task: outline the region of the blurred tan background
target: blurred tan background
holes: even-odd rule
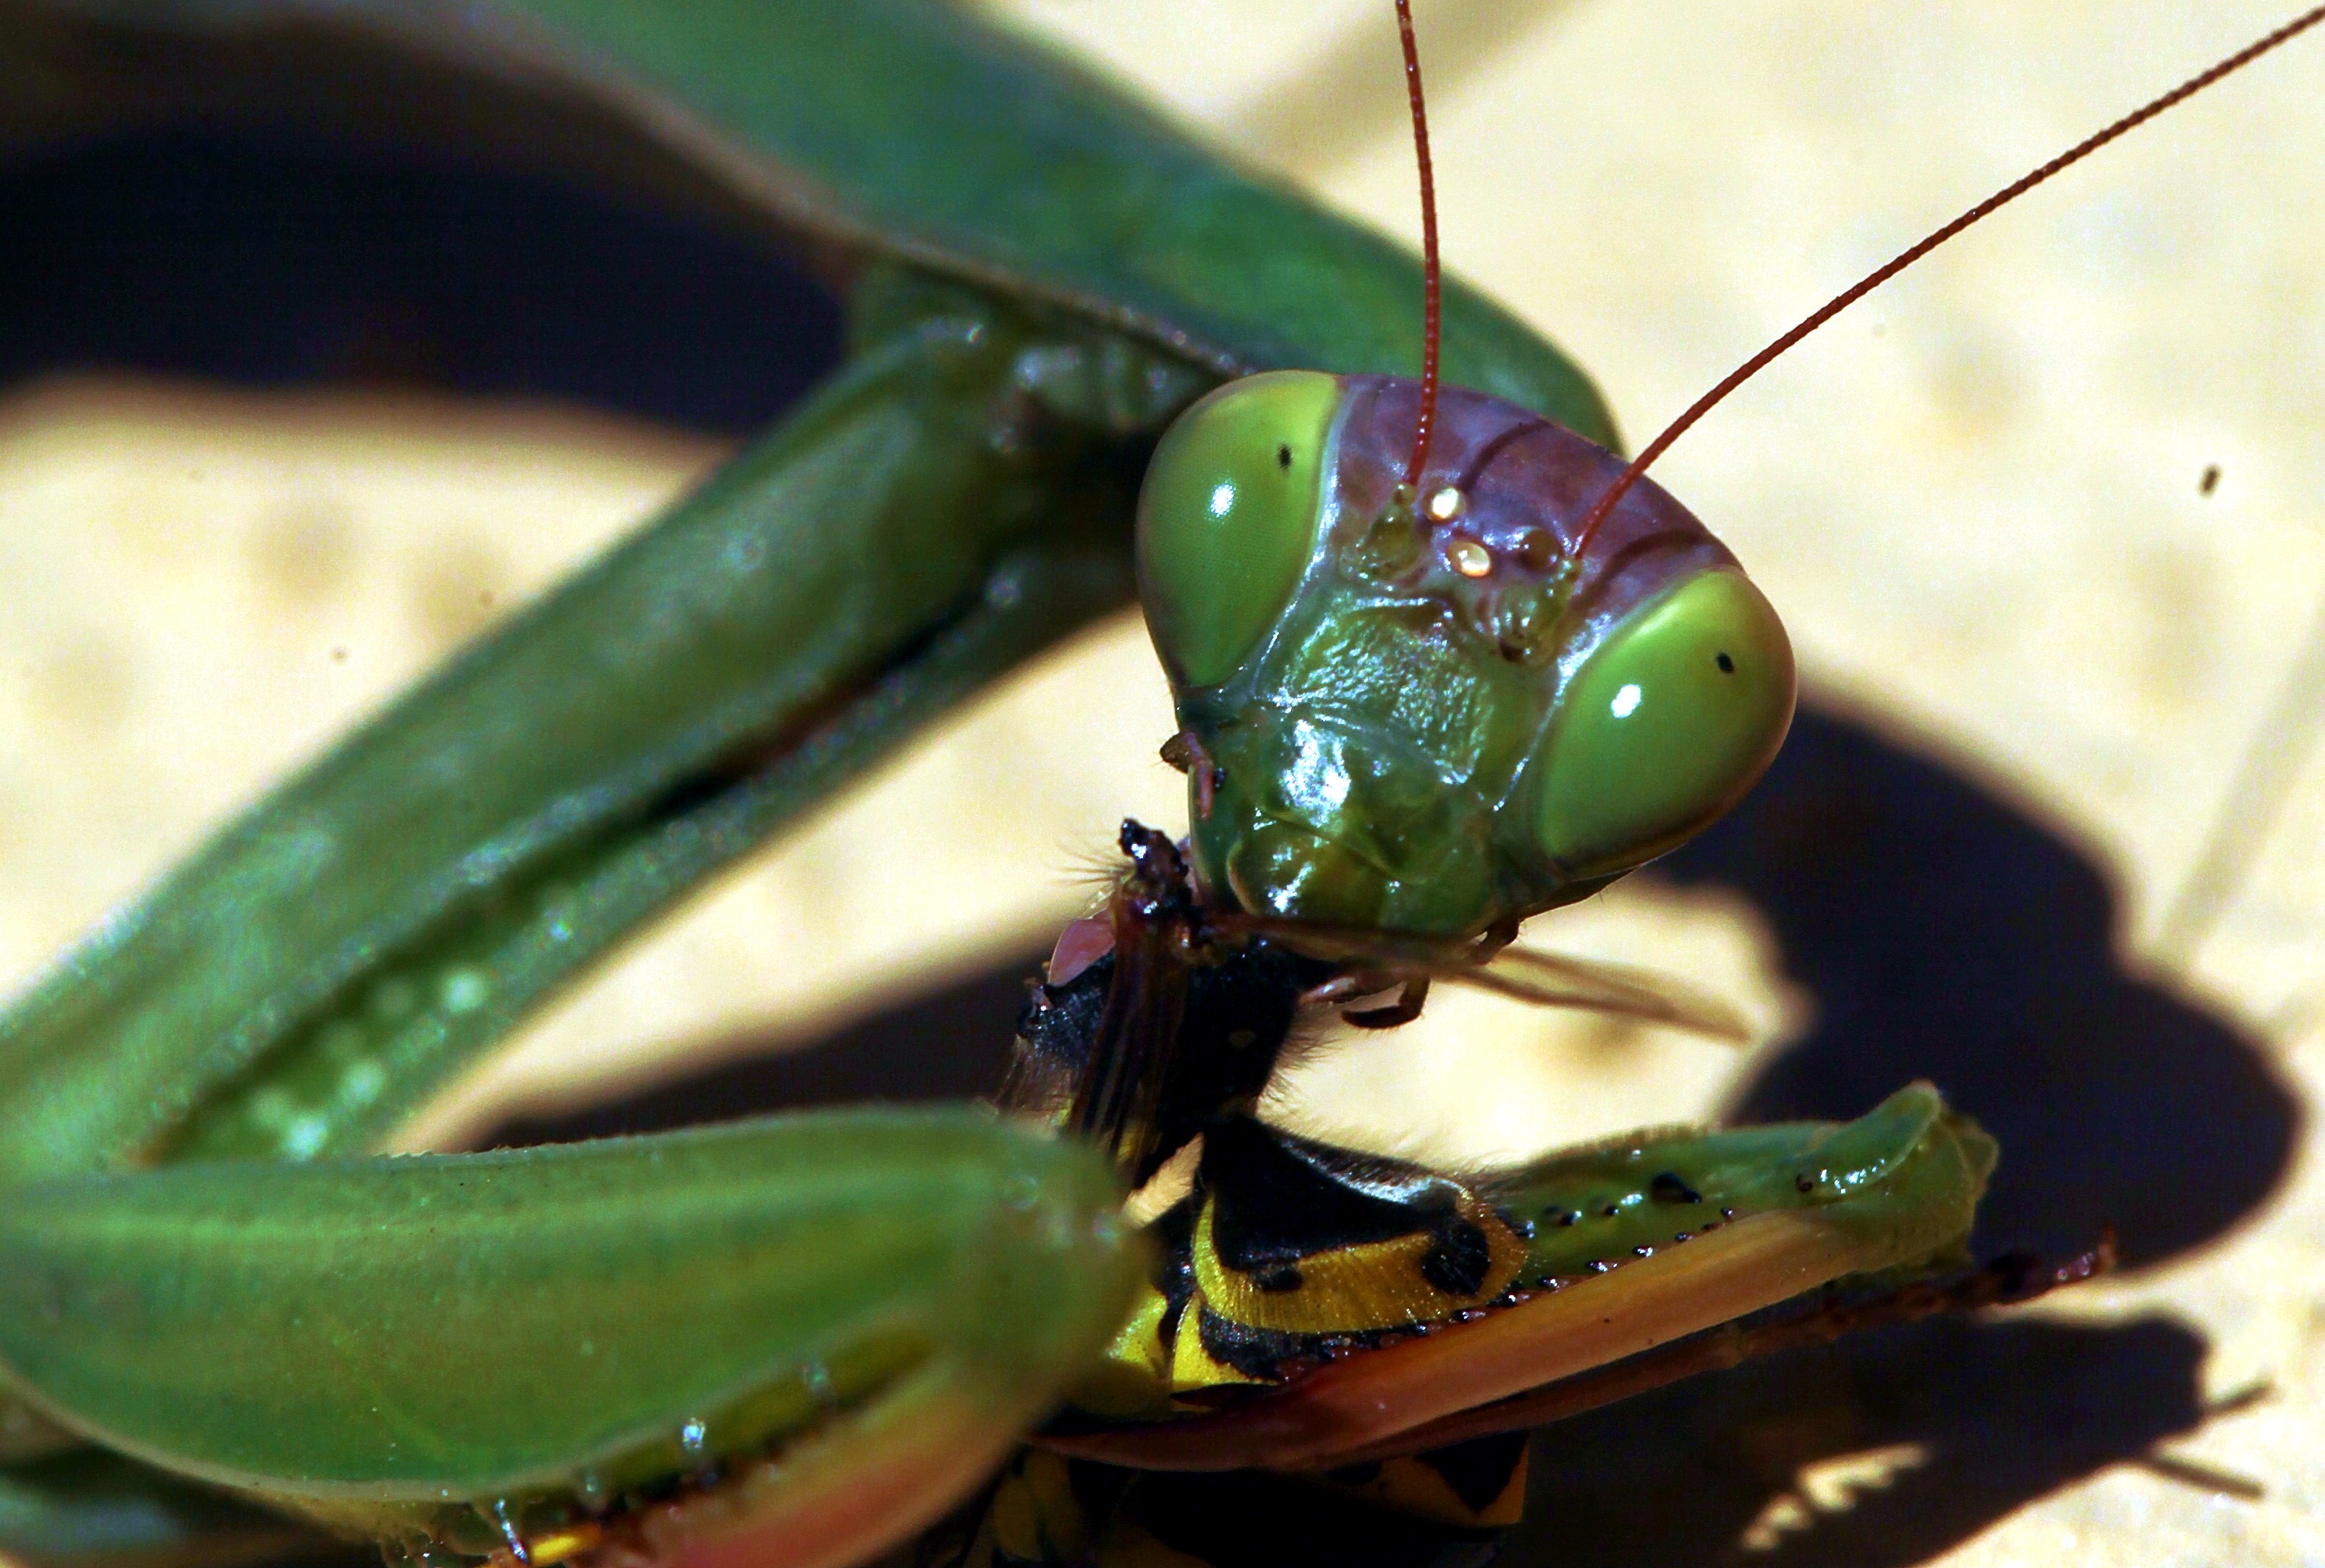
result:
[[[2325,1069],[2325,606],[2324,42],[2308,40],[2101,156],[1857,307],[1680,443],[1659,476],[1730,542],[1787,617],[1827,752],[1870,744],[1896,776],[1937,779],[2094,881],[2107,979],[2210,1038],[2283,1103],[2267,1136],[2299,1136]],[[14,986],[231,809],[451,647],[653,509],[718,457],[718,440],[579,410],[376,392],[260,394],[80,375],[15,387],[0,407],[0,975]],[[1419,0],[1449,264],[1527,314],[1596,375],[1634,443],[1797,316],[1941,219],[2281,17],[2249,1],[1844,7],[1802,0]],[[1866,1414],[1860,1386],[1839,1427],[1778,1411],[1722,1415],[1720,1550],[1766,1562],[2325,1563],[2325,1194],[2306,1152],[2270,1164],[2267,1189],[2212,1208],[2147,1268],[2033,1309],[2060,1345],[2163,1343],[2188,1360],[2180,1406],[2121,1453],[1986,1386],[2025,1382],[1986,1340],[1925,1340],[1919,1400],[1997,1400],[2020,1434]],[[1181,781],[1153,757],[1170,714],[1139,625],[1094,632],[735,875],[538,1023],[408,1139],[457,1143],[517,1110],[570,1105],[735,1048],[817,1038],[894,1001],[1033,955],[1092,895],[1088,873],[1124,813],[1182,825]],[[1757,1056],[1442,995],[1415,1028],[1320,1053],[1278,1096],[1281,1113],[1338,1136],[1477,1159],[1719,1110],[1817,1025],[1818,1004],[1765,902],[1684,872],[1635,881],[1530,938],[1686,972],[1743,1003],[1764,1031]],[[1387,0],[1006,0],[998,8],[1168,102],[1218,143],[1400,235],[1414,232],[1413,176]],[[2199,1084],[2167,1116],[2218,1111]],[[2086,1380],[2136,1380],[2102,1356]]]

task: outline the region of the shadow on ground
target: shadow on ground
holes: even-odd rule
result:
[[[1855,1116],[1909,1079],[1929,1078],[2000,1139],[2003,1158],[1982,1213],[1981,1250],[2075,1253],[2112,1223],[2129,1265],[2150,1264],[2215,1239],[2257,1210],[2290,1167],[2303,1113],[2256,1043],[2227,1019],[2180,1000],[2121,967],[2113,943],[2120,915],[2105,872],[2064,838],[1964,776],[1840,717],[1804,711],[1768,779],[1734,815],[1658,868],[1674,881],[1730,884],[1758,906],[1777,934],[1787,969],[1816,999],[1812,1032],[1762,1065],[1731,1099],[1733,1120]]]
[[[1546,1429],[1536,1438],[1527,1517],[1500,1559],[1509,1568],[1607,1563],[1703,1565],[1744,1561],[1771,1568],[1901,1568],[1933,1557],[2039,1497],[2196,1426],[2203,1341],[2183,1326],[2156,1318],[2102,1328],[2020,1319],[1997,1322],[1944,1320],[1887,1330],[1675,1387]],[[1802,1492],[1802,1468],[1873,1453],[1883,1456],[1853,1477]]]
[[[841,327],[838,300],[764,242],[646,205],[460,160],[325,146],[264,133],[185,128],[135,132],[66,143],[0,161],[0,211],[7,214],[0,270],[0,384],[58,371],[131,371],[269,387],[350,384],[426,387],[470,395],[559,400],[740,437],[763,428],[838,362]]]

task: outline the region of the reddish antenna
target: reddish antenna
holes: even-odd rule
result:
[[[1424,283],[1424,332],[1421,401],[1413,449],[1404,477],[1404,485],[1416,495],[1429,452],[1438,397],[1440,327],[1440,267],[1432,168],[1418,51],[1409,0],[1395,0],[1419,174],[1422,223]]]
[[[1701,417],[1756,373],[1859,299],[1969,226],[2135,128],[2287,42],[2325,20],[2325,4],[2312,8],[2126,115],[1961,214],[1845,290],[1728,374],[1645,446],[1586,513],[1569,554],[1578,560],[1597,529],[1652,463]]]

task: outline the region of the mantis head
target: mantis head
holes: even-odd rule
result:
[[[1579,896],[1682,843],[1735,804],[1774,759],[1794,708],[1793,657],[1776,613],[1709,530],[1656,485],[1638,482],[1585,540],[1583,521],[1624,464],[1584,438],[1497,399],[1448,388],[1417,488],[1399,472],[1422,389],[1407,379],[1278,371],[1230,383],[1195,406],[1168,432],[1150,466],[1138,512],[1138,567],[1150,629],[1172,682],[1193,779],[1195,866],[1209,893],[1255,913],[1327,923],[1454,935],[1481,930]]]

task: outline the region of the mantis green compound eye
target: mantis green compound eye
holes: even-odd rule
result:
[[[1315,549],[1327,439],[1341,393],[1338,378],[1317,372],[1273,372],[1231,383],[1195,404],[1166,432],[1151,462],[1137,509],[1137,567],[1142,601],[1157,650],[1182,687],[1206,687],[1227,678],[1250,656],[1292,597]]]
[[[1632,614],[1589,656],[1567,693],[1536,763],[1535,829],[1542,848],[1571,876],[1597,876],[1629,869],[1671,849],[1729,808],[1768,767],[1789,728],[1794,705],[1794,664],[1788,638],[1767,599],[1738,571],[1713,570],[1696,575]]]

